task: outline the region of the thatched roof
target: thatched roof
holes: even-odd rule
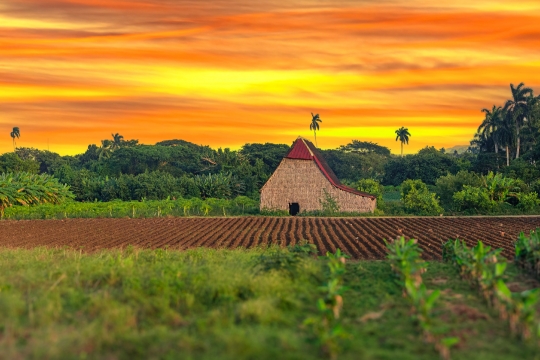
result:
[[[357,195],[372,198],[376,198],[373,195],[359,191],[341,184],[341,183],[322,155],[310,141],[299,136],[285,157],[285,158],[303,160],[311,160],[315,162],[323,174],[333,186],[341,190],[352,193]]]

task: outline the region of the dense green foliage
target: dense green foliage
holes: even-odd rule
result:
[[[443,213],[443,210],[435,193],[430,192],[425,184],[420,180],[405,180],[401,186],[401,199],[406,210],[410,213],[421,215],[439,215]]]
[[[377,207],[380,209],[384,209],[384,200],[383,198],[384,188],[378,181],[371,179],[362,179],[358,181],[356,188],[360,191],[373,195],[377,198]]]
[[[420,150],[417,154],[411,155],[407,155],[402,158],[394,158],[385,165],[385,171],[383,181],[384,184],[393,185],[397,186],[407,179],[417,179],[421,180],[427,184],[433,185],[439,177],[443,176],[449,173],[454,174],[461,170],[467,170],[471,164],[468,161],[462,158],[448,155],[432,147],[427,147]]]
[[[0,156],[0,173],[15,172],[26,172],[34,174],[39,172],[40,165],[38,162],[30,159],[26,159],[22,158],[15,153],[5,153]]]
[[[442,205],[446,208],[451,208],[454,200],[453,197],[455,193],[463,190],[464,186],[480,187],[482,184],[481,178],[476,173],[463,170],[454,175],[450,174],[439,177],[436,182],[436,186],[435,191],[439,197]]]
[[[5,209],[17,205],[59,204],[63,202],[67,199],[73,198],[73,194],[69,191],[69,187],[58,182],[58,180],[47,174],[33,174],[22,172],[16,173],[4,173],[0,175],[0,217],[4,217]]]
[[[539,202],[537,193],[532,191],[523,181],[490,172],[486,175],[479,176],[465,172],[461,172],[454,176],[449,175],[438,180],[437,185],[437,192],[444,196],[444,200],[443,205],[448,209],[463,210],[472,210],[477,212],[496,211],[497,209],[510,208],[514,207],[523,211],[532,211],[538,206]],[[453,191],[452,200],[448,198]]]

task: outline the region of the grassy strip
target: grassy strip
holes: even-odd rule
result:
[[[135,201],[90,202],[86,203],[72,201],[57,205],[51,205],[47,204],[30,207],[26,206],[14,206],[6,209],[4,219],[13,219],[17,220],[79,218],[146,218],[176,216],[226,216],[259,214],[259,203],[246,197],[239,197],[231,200],[219,199],[209,199],[203,200],[195,198],[191,199]]]
[[[321,343],[304,321],[321,313],[317,300],[331,293],[319,286],[332,280],[328,260],[315,258],[302,247],[288,249],[222,250],[198,249],[183,251],[125,249],[86,254],[74,250],[38,248],[30,250],[0,248],[0,346],[3,358],[48,359],[149,359],[173,358],[198,359],[320,359],[328,356],[320,350]],[[397,283],[388,261],[348,261],[342,274],[343,286],[347,287],[339,314],[339,323],[349,336],[339,339],[339,359],[438,359],[438,353],[417,336],[418,326],[411,321],[410,304],[401,297],[402,287]],[[439,305],[434,311],[434,327],[461,339],[453,353],[456,359],[522,359],[535,357],[538,349],[507,337],[505,326],[447,263],[431,262],[423,276],[427,288],[440,290]]]

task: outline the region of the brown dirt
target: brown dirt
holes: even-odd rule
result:
[[[504,249],[503,255],[509,258],[514,256],[513,243],[521,231],[527,232],[540,226],[540,216],[524,217],[482,217],[460,218],[439,217],[427,218],[285,218],[252,217],[238,218],[164,218],[142,219],[83,219],[0,221],[0,246],[29,248],[37,246],[59,247],[66,246],[87,251],[94,251],[105,248],[120,248],[129,245],[145,248],[157,248],[184,249],[202,246],[216,248],[252,247],[271,244],[290,245],[305,240],[315,244],[322,253],[340,248],[354,259],[381,259],[385,257],[385,245],[383,239],[391,239],[402,235],[408,238],[416,238],[424,253],[424,259],[439,259],[443,242],[458,237],[473,246],[479,239],[489,246]]]
[[[463,304],[455,304],[451,305],[447,305],[452,313],[462,319],[470,321],[485,320],[489,319],[489,316],[488,316],[477,309]]]

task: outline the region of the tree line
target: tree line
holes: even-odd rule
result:
[[[133,200],[175,198],[232,198],[243,195],[257,200],[262,186],[275,170],[290,148],[291,144],[247,143],[238,150],[217,149],[176,139],[161,141],[153,145],[140,144],[136,139],[127,140],[117,132],[97,144],[90,144],[85,152],[74,156],[62,156],[53,152],[25,147],[16,147],[15,140],[20,137],[20,129],[16,126],[11,133],[15,151],[0,155],[0,173],[23,172],[52,175],[62,183],[69,185],[78,201]],[[413,154],[403,155],[403,145],[408,143],[412,133],[405,127],[395,130],[396,140],[401,142],[401,156],[393,156],[389,149],[376,143],[356,139],[336,149],[320,150],[330,166],[343,183],[357,188],[360,179],[371,179],[385,186],[400,186],[405,180],[419,180],[428,186],[435,186],[439,178],[464,172],[485,176],[491,172],[519,180],[532,189],[537,189],[540,175],[535,162],[540,158],[540,102],[532,90],[522,83],[515,87],[510,84],[511,98],[502,105],[483,110],[485,116],[467,151],[460,154],[428,146]],[[311,113],[310,127],[315,136],[322,121],[320,115]]]

